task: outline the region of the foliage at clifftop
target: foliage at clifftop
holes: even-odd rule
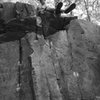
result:
[[[84,19],[90,21],[99,25],[100,25],[100,0],[0,0],[0,2],[16,2],[16,1],[28,3],[34,5],[35,7],[40,6],[42,5],[40,4],[45,4],[45,6],[50,7],[55,7],[56,4],[61,1],[62,3],[63,1],[64,5],[62,8],[63,9],[71,4],[75,2],[77,5],[77,7],[68,15],[72,14],[70,15],[78,16],[79,19]]]

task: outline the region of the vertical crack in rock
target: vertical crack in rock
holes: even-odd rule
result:
[[[28,58],[29,56],[32,52],[31,48],[30,48],[28,43],[27,45],[27,41],[24,39],[22,39],[21,44],[22,48],[22,52],[20,53],[24,54],[19,56],[21,56],[20,59],[21,57],[20,61],[21,59],[21,64],[22,66],[20,68],[20,81],[21,87],[20,85],[19,99],[21,100],[25,99],[24,100],[30,99],[28,100],[33,100],[33,95],[35,95],[31,92],[33,92],[32,89],[34,87],[30,87],[32,86],[31,83],[32,81],[31,76],[32,78],[31,71],[31,63]]]
[[[63,100],[68,100],[66,99],[70,100],[70,99],[68,91],[68,87],[66,87],[68,86],[64,87],[66,84],[65,73],[63,69],[62,68],[63,64],[62,66],[59,61],[59,66],[61,77],[60,76],[60,80],[59,84],[60,82],[59,87],[62,89],[60,91],[63,96]],[[63,87],[63,85],[64,85],[64,86]]]
[[[49,93],[49,96],[50,100],[53,100],[52,92],[50,86],[50,85],[46,72],[45,73],[45,74],[47,85]]]
[[[98,56],[99,51],[98,47],[94,47],[94,42],[90,44],[88,44],[88,39],[86,34],[89,34],[88,32],[86,33],[86,28],[84,32],[83,29],[77,21],[73,21],[70,26],[68,31],[65,36],[64,33],[60,33],[60,31],[57,35],[57,38],[53,44],[53,45],[51,48],[51,49],[44,44],[42,46],[42,50],[40,47],[40,43],[41,45],[42,41],[37,41],[37,45],[32,41],[31,43],[34,50],[34,54],[32,56],[32,62],[30,62],[34,68],[34,73],[37,75],[33,75],[31,80],[33,80],[33,82],[34,83],[30,82],[30,87],[33,87],[33,90],[31,88],[32,94],[36,95],[34,96],[33,95],[33,99],[42,100],[85,100],[93,100],[95,93],[94,93],[96,90],[100,91],[99,88],[98,90],[96,85],[95,87],[96,87],[95,91],[93,91],[94,86],[93,83],[93,77],[98,79],[98,82],[94,79],[100,88],[99,83],[99,72],[95,77],[92,68],[96,67],[95,70],[95,74],[97,71],[97,69],[99,65],[99,54]],[[66,37],[67,38],[64,43],[64,38]],[[95,95],[99,96],[99,92]],[[91,60],[90,58],[94,59],[96,60]],[[53,48],[54,44],[56,46]],[[36,96],[36,98],[34,98],[34,97]],[[65,45],[68,44],[67,46]],[[33,78],[35,77],[36,79]],[[41,65],[40,63],[41,61]]]
[[[33,100],[36,100],[36,97],[34,87],[34,83],[32,77],[32,71],[35,69],[32,68],[32,64],[31,57],[28,57],[29,65],[29,75],[30,73],[29,78],[30,76],[29,84],[31,89],[32,95]]]
[[[68,92],[68,88],[67,88],[65,76],[66,76],[65,72],[63,68],[64,68],[64,65],[61,65],[60,62],[63,62],[64,58],[62,61],[61,58],[58,60],[59,56],[58,58],[56,50],[58,49],[54,49],[51,54],[50,57],[52,60],[52,62],[54,69],[53,69],[55,73],[56,77],[57,84],[59,88],[59,91],[62,96],[62,99],[64,100],[68,100],[66,99],[70,100]],[[62,55],[64,54],[60,52],[62,50],[59,51]],[[65,58],[65,55],[64,56]],[[63,66],[63,67],[62,68],[62,66]]]
[[[68,31],[66,31],[68,44],[69,52],[69,54],[71,58],[70,66],[70,70],[72,70],[73,66],[73,58],[72,49],[72,45],[69,39],[70,39],[69,36]]]

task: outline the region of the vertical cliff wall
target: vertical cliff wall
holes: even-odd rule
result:
[[[82,20],[75,20],[70,23],[69,28],[69,29],[65,31],[61,31],[48,38],[49,41],[46,41],[41,37],[37,40],[34,41],[34,33],[30,33],[28,37],[29,43],[28,43],[24,37],[22,40],[22,45],[23,55],[22,53],[23,62],[21,68],[20,78],[21,80],[21,91],[19,92],[17,91],[18,77],[18,71],[19,49],[19,45],[18,41],[0,44],[0,100],[54,100],[95,100],[95,99],[99,100],[100,94],[100,76],[99,72],[100,70],[99,65],[100,55],[100,48],[99,44],[100,36],[100,27],[89,22]]]
[[[62,31],[57,33],[49,38],[49,41],[51,41],[51,49],[49,43],[50,42],[43,41],[45,40],[41,38],[36,42],[34,42],[34,38],[33,40],[31,35],[30,41],[32,49],[33,47],[34,52],[31,56],[32,60],[32,67],[34,68],[33,75],[33,79],[35,90],[37,100],[95,100],[96,98],[99,100],[100,93],[99,92],[100,88],[99,87],[100,78],[99,77],[99,44],[100,32],[100,28],[92,23],[86,21],[80,20],[75,20],[70,23],[68,31]]]
[[[21,40],[22,44],[22,65],[20,67],[20,72],[19,69],[19,56],[20,58],[19,51],[19,41],[10,42],[6,43],[0,44],[0,100],[33,100],[35,96],[34,97],[33,83],[31,73],[32,68],[31,63],[31,59],[29,57],[30,55],[33,51],[30,47],[26,40],[24,38]],[[1,14],[1,18],[2,18],[7,22],[13,18],[15,18],[16,13],[15,4],[10,2],[5,2],[7,3],[3,3],[3,11],[0,12]],[[21,3],[19,5],[20,10],[24,10],[23,11],[25,17],[27,14],[26,9],[21,7],[23,7]],[[30,9],[30,11],[34,12],[34,8],[32,9]],[[20,81],[20,87],[18,86]]]
[[[21,88],[19,92],[18,90],[18,86],[19,82],[18,84],[19,72],[18,68],[19,54],[19,45],[18,41],[12,42],[1,44],[0,45],[0,100],[33,100],[33,94],[34,96],[33,89],[31,88],[33,83],[32,82],[31,71],[32,67],[31,69],[30,59],[28,58],[31,53],[33,52],[25,40],[26,39],[22,39],[22,43],[23,55],[22,53],[23,57],[22,56],[23,61],[22,66],[20,68],[20,76]]]

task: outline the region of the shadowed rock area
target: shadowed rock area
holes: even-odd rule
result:
[[[66,31],[61,31],[49,37],[48,37],[47,41],[42,37],[41,37],[37,40],[35,40],[35,34],[31,32],[28,36],[29,44],[24,37],[22,40],[22,65],[20,69],[20,74],[19,73],[18,69],[19,51],[19,45],[18,41],[0,44],[0,100],[100,100],[100,70],[99,66],[100,66],[99,62],[100,58],[100,48],[99,44],[100,36],[100,27],[92,23],[88,22],[84,20],[72,20],[69,26],[66,26]],[[14,17],[12,14],[13,11],[11,9],[12,12],[8,12],[5,10],[7,12],[4,12],[3,17],[6,21]],[[19,92],[18,90],[18,86],[17,88],[19,75],[20,75],[20,76],[21,88]],[[7,13],[8,17],[5,17]]]

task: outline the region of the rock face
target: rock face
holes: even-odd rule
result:
[[[63,31],[59,32],[48,38],[49,41],[45,41],[42,37],[38,40],[34,42],[34,33],[30,34],[30,36],[28,36],[29,42],[29,44],[23,37],[22,41],[23,55],[23,62],[21,67],[21,71],[20,75],[21,79],[21,91],[19,92],[16,90],[18,82],[18,71],[19,49],[19,45],[17,41],[8,43],[0,44],[0,100],[95,100],[99,100],[100,96],[100,80],[99,76],[100,76],[99,72],[100,70],[99,66],[100,66],[99,62],[100,58],[100,48],[99,44],[100,37],[99,32],[100,34],[100,27],[89,22],[82,20],[73,20],[68,27],[70,28],[66,31]]]
[[[19,85],[18,80],[19,76],[18,72],[19,73],[18,67],[19,55],[19,45],[17,41],[16,42],[12,42],[6,43],[0,45],[0,100],[26,100],[30,99],[28,100],[33,100],[33,89],[31,88],[33,83],[32,82],[32,77],[30,76],[31,74],[31,69],[30,60],[28,59],[29,55],[33,52],[32,51],[27,44],[27,43],[23,38],[22,42],[23,48],[23,61],[22,65],[20,69],[21,70],[20,73],[21,89],[20,91],[16,91],[18,90],[18,83]]]
[[[22,42],[22,65],[20,67],[20,74],[19,72],[19,68],[18,64],[19,60],[19,45],[18,41],[5,43],[1,44],[0,45],[0,100],[26,100],[30,99],[28,100],[33,100],[35,96],[34,95],[33,85],[31,73],[31,65],[29,56],[33,51],[29,46],[29,45],[25,39],[23,37]],[[8,2],[3,4],[4,10],[3,8],[2,16],[0,16],[2,18],[6,21],[8,21],[13,18],[15,18],[15,12],[14,5],[16,4]],[[21,85],[20,87],[20,91],[18,91],[19,89],[18,84],[19,86],[19,78],[20,80]],[[24,15],[27,14],[26,12]],[[24,11],[25,13],[25,8]]]
[[[49,42],[51,42],[51,49],[48,40],[46,43],[41,37],[37,42],[33,42],[32,35],[30,41],[32,49],[33,47],[34,52],[31,56],[32,60],[32,67],[34,68],[33,73],[33,81],[37,100],[93,100],[97,99],[99,100],[100,92],[100,86],[99,69],[100,71],[99,64],[99,42],[100,34],[99,36],[100,31],[100,27],[89,22],[82,20],[75,20],[70,23],[69,28],[67,32],[65,31],[59,32],[49,38]]]

